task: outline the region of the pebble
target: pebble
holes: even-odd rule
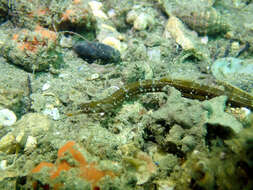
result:
[[[49,89],[51,85],[50,84],[48,81],[47,83],[45,83],[42,87],[42,91],[45,91]]]
[[[0,112],[0,126],[4,126],[4,127],[8,126],[12,126],[16,121],[17,120],[16,116],[14,112],[8,109],[1,109]]]
[[[7,134],[0,139],[0,153],[3,152],[9,154],[14,152],[16,147],[16,140],[14,135],[10,133]]]
[[[25,151],[26,152],[30,152],[36,148],[37,146],[37,139],[36,138],[32,136],[28,136],[25,146],[24,152]]]
[[[45,115],[51,116],[53,120],[59,120],[60,119],[60,115],[58,109],[56,108],[46,108],[43,112],[44,116]]]
[[[126,22],[132,24],[133,24],[133,28],[136,30],[140,30],[138,31],[144,30],[153,25],[154,25],[154,17],[152,15],[145,13],[141,11],[131,10],[127,15]]]
[[[6,170],[7,168],[7,160],[1,160],[0,163],[0,169],[2,170]]]

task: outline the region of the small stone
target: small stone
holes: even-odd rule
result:
[[[145,13],[141,11],[131,10],[133,11],[131,11],[127,14],[127,18],[126,19],[127,23],[133,24],[133,28],[136,30],[144,30],[149,27],[151,27],[154,23],[154,17],[152,15]]]
[[[15,152],[16,147],[16,143],[15,136],[13,134],[9,133],[7,134],[0,139],[0,152],[3,152],[9,154]]]
[[[42,91],[45,91],[49,89],[51,85],[50,84],[48,81],[47,83],[45,83],[42,87]]]
[[[231,44],[231,49],[235,51],[239,51],[240,50],[240,46],[239,42],[236,41]]]
[[[106,38],[102,40],[102,44],[103,43],[112,47],[118,50],[119,51],[121,51],[121,44],[120,40],[117,39],[117,38],[110,36],[108,37],[106,37]]]
[[[15,113],[12,111],[8,109],[1,109],[0,112],[0,126],[11,126],[15,123],[17,119]]]
[[[99,78],[100,77],[98,73],[95,73],[91,75],[88,79],[89,80],[95,80]]]
[[[101,19],[106,19],[104,20],[108,19],[108,16],[103,12],[102,7],[103,9],[103,4],[101,2],[95,1],[91,1],[88,3],[91,9],[94,16]]]
[[[51,116],[53,120],[57,120],[60,119],[60,115],[58,109],[56,108],[46,108],[43,112],[44,116],[45,115]]]
[[[0,163],[0,170],[6,170],[7,168],[7,160],[1,160]]]
[[[37,146],[37,139],[36,138],[32,136],[28,136],[24,151],[26,152],[30,152],[36,148]]]

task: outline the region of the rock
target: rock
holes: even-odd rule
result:
[[[150,156],[143,152],[139,151],[132,157],[126,156],[123,158],[125,163],[129,164],[134,170],[134,174],[136,175],[137,180],[137,184],[140,185],[146,183],[150,178],[150,177],[156,173],[157,169],[156,165],[154,164],[152,159]]]
[[[25,115],[18,121],[13,125],[13,131],[5,135],[5,136],[1,138],[0,143],[0,152],[4,152],[8,154],[17,151],[17,148],[24,148],[25,151],[28,152],[32,151],[37,145],[37,136],[40,136],[44,134],[49,130],[52,125],[51,124],[51,120],[48,119],[47,116],[37,113],[30,113]]]
[[[15,127],[14,133],[18,135],[21,131],[25,131],[25,133],[35,137],[39,135],[41,135],[50,129],[52,125],[51,120],[46,116],[39,113],[29,113],[25,115],[20,119],[20,120],[16,122]]]
[[[0,88],[0,107],[8,108],[15,111],[19,111],[22,106],[22,99],[24,95],[24,91],[20,90],[12,89],[4,89]],[[13,84],[11,83],[10,83],[11,85]],[[1,86],[1,82],[0,84]]]
[[[38,26],[33,30],[22,29],[16,32],[10,37],[6,39],[3,48],[3,54],[2,52],[3,57],[7,59],[11,63],[22,67],[26,70],[31,72],[36,71],[43,71],[48,70],[51,66],[55,66],[57,64],[61,64],[60,58],[60,54],[57,50],[56,46],[58,37],[56,32],[47,29],[39,26]]]
[[[7,134],[0,139],[0,153],[3,152],[7,154],[11,154],[15,152],[16,148],[16,143],[17,145],[15,137],[11,132]]]
[[[7,168],[7,160],[1,160],[0,163],[0,170],[6,170]]]
[[[26,152],[30,152],[34,150],[37,146],[37,139],[36,138],[32,136],[28,136],[25,146],[24,152],[25,151]]]
[[[209,127],[210,128],[215,128],[211,131],[217,131],[214,133],[224,133],[224,138],[230,137],[233,134],[239,133],[243,128],[242,124],[232,115],[225,112],[225,107],[227,99],[227,97],[225,96],[220,96],[207,101],[203,101],[204,110],[205,108],[208,112],[208,118],[206,122],[206,123]]]
[[[103,4],[101,2],[95,1],[90,1],[88,4],[90,7],[92,11],[92,13],[96,18],[103,19],[108,19],[108,15],[107,17],[106,13],[103,12],[102,7],[103,9]]]

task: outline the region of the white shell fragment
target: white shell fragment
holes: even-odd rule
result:
[[[37,139],[36,138],[32,136],[28,136],[24,151],[26,152],[30,152],[36,148],[37,146]]]
[[[56,108],[46,108],[43,112],[44,116],[45,115],[51,116],[53,120],[57,120],[60,119],[60,115],[58,109]]]
[[[126,22],[131,24],[132,22],[133,24],[134,29],[139,30],[144,30],[148,27],[153,25],[154,23],[154,17],[152,15],[145,13],[141,11],[131,10],[133,11],[130,11],[127,15]]]
[[[0,170],[4,170],[7,169],[7,160],[1,160],[0,163]]]
[[[0,112],[0,126],[11,126],[15,123],[17,119],[15,113],[12,111],[8,109],[1,109]]]
[[[42,91],[44,91],[48,90],[51,86],[49,82],[45,83],[42,87]]]
[[[95,1],[91,1],[88,3],[92,11],[94,16],[101,19],[108,19],[108,17],[102,10],[103,4],[101,2]]]

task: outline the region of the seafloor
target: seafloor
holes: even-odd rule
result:
[[[249,0],[145,0],[141,1],[125,0],[92,1],[88,0],[47,0],[42,2],[38,0],[1,0],[0,5],[0,172],[0,189],[33,190],[65,189],[88,190],[214,190],[253,189],[253,116],[251,112],[253,104],[253,2]]]

